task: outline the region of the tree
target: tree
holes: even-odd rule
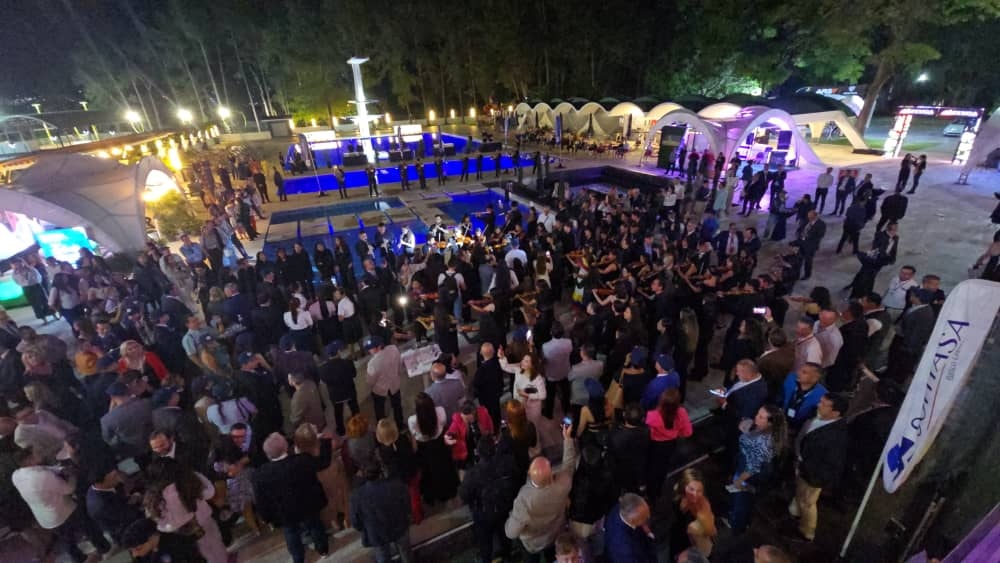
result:
[[[857,74],[857,61],[861,61],[874,72],[865,95],[865,104],[855,124],[860,133],[864,133],[882,89],[897,75],[917,70],[926,63],[939,58],[940,53],[931,42],[933,37],[950,26],[976,19],[1000,16],[1000,0],[877,0],[861,3],[844,3],[839,0],[823,0],[818,2],[816,12],[822,16],[813,28],[816,32],[812,39],[817,45],[810,59],[815,65],[820,59],[816,54],[838,52],[837,63],[830,68],[816,67],[820,74],[844,78]],[[853,36],[861,44],[852,50],[844,48]]]

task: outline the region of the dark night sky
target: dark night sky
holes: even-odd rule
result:
[[[49,103],[46,109],[77,109],[73,74],[72,55],[76,50],[84,47],[77,28],[67,13],[62,0],[0,0],[4,22],[0,46],[0,100],[26,96],[39,96]],[[107,3],[100,0],[70,0],[82,17],[93,17],[116,28],[121,17],[109,11]]]

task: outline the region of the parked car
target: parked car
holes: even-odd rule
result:
[[[949,123],[944,129],[942,134],[947,137],[960,137],[965,132],[968,127],[973,125],[973,120],[969,118],[956,118]]]

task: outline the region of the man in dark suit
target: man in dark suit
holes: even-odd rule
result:
[[[860,301],[850,301],[841,313],[841,317],[844,322],[839,328],[843,343],[832,366],[827,370],[827,387],[833,392],[842,392],[853,389],[854,378],[858,365],[864,357],[867,350],[868,334],[868,327],[864,317],[864,311]]]
[[[887,223],[900,221],[905,215],[908,203],[908,198],[902,194],[903,188],[897,187],[894,193],[884,199],[881,205],[881,215],[876,228],[880,232]]]
[[[224,322],[228,325],[237,323],[247,326],[250,322],[253,306],[248,296],[240,292],[239,287],[236,283],[231,282],[226,284],[224,288],[226,299],[223,303]]]
[[[812,541],[815,536],[818,513],[817,502],[823,489],[829,489],[839,482],[844,471],[848,447],[848,426],[842,415],[848,410],[848,399],[834,393],[827,393],[821,398],[817,408],[817,416],[805,423],[796,440],[795,447],[797,474],[795,496],[788,508],[790,515],[800,519],[798,531],[807,540]]]
[[[789,343],[786,334],[779,328],[771,330],[767,336],[768,343],[766,351],[757,359],[757,367],[768,386],[768,397],[774,402],[781,397],[783,383],[788,374],[794,370],[795,356],[794,346]]]
[[[888,376],[899,383],[905,382],[914,370],[922,352],[932,333],[936,319],[934,312],[930,305],[933,295],[930,291],[922,288],[908,291],[909,307],[898,319],[899,327],[889,351]]]
[[[472,386],[473,395],[488,412],[493,420],[495,427],[499,427],[501,417],[500,398],[505,388],[503,372],[495,355],[495,349],[493,343],[485,342],[480,347],[481,362],[476,370]]]
[[[257,514],[265,521],[284,530],[286,545],[294,563],[305,563],[305,547],[302,542],[301,533],[304,529],[311,537],[317,552],[323,557],[328,553],[329,545],[324,525],[318,515],[327,503],[326,495],[316,476],[317,472],[329,466],[331,458],[331,447],[329,439],[322,439],[319,457],[306,453],[290,454],[286,439],[278,433],[273,433],[264,441],[263,451],[271,461],[258,468],[254,473],[252,481],[256,502]]]
[[[720,262],[724,262],[727,258],[731,256],[735,258],[743,244],[742,234],[735,223],[730,223],[728,230],[718,234],[715,239],[715,249],[718,254]]]
[[[894,222],[890,222],[884,230],[879,230],[874,236],[872,248],[877,251],[884,265],[889,264],[894,264],[897,257],[899,240],[898,229],[898,224]]]
[[[192,312],[183,302],[178,295],[178,290],[177,286],[172,285],[167,288],[161,301],[160,312],[169,314],[171,326],[178,330],[184,329],[184,324],[187,318]]]
[[[747,359],[741,359],[735,366],[737,380],[727,391],[723,403],[723,412],[726,454],[726,460],[730,465],[735,464],[741,423],[744,419],[753,419],[760,407],[764,405],[768,397],[768,385],[761,375],[754,361]]]
[[[112,384],[105,391],[110,398],[109,412],[100,418],[101,435],[103,439],[115,452],[122,459],[139,455],[144,452],[147,438],[152,428],[152,408],[150,400],[132,395],[127,385],[119,381]]]
[[[801,280],[807,280],[811,277],[813,259],[826,232],[826,225],[824,221],[818,218],[818,214],[814,209],[808,212],[806,224],[802,228],[797,241],[803,260],[803,276]]]
[[[12,342],[6,342],[0,341],[0,393],[7,394],[15,394],[21,391],[24,383],[23,378],[25,367],[21,361],[20,356],[15,349],[16,344]]]

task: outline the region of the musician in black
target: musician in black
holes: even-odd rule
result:
[[[436,243],[447,242],[449,237],[448,231],[443,222],[443,219],[441,215],[435,215],[435,223],[431,228],[429,236],[431,240]]]
[[[392,248],[391,241],[391,237],[386,230],[386,226],[384,222],[380,222],[377,227],[374,239],[374,246],[380,250],[384,259],[390,268],[395,269],[396,265],[395,255]]]
[[[366,232],[362,230],[359,234],[359,239],[355,244],[355,252],[359,258],[359,259],[364,260],[365,258],[374,257],[374,248],[368,240],[368,237]]]
[[[438,185],[441,186],[445,185],[447,178],[443,159],[440,155],[434,161]]]
[[[401,188],[402,191],[408,191],[410,188],[410,184],[408,174],[408,166],[404,163],[400,163],[398,166],[398,171],[400,176]]]
[[[422,160],[418,159],[416,163],[416,167],[417,171],[420,188],[422,190],[427,190],[426,175],[425,166]]]
[[[484,223],[483,235],[488,239],[491,237],[496,228],[496,217],[493,206],[492,204],[487,204],[484,212],[480,215]]]
[[[483,167],[484,157],[482,152],[478,152],[476,156],[476,179],[480,181],[483,177]]]
[[[465,214],[457,228],[457,234],[464,239],[470,239],[473,235],[471,219],[469,215]]]
[[[467,153],[463,155],[461,163],[461,170],[460,181],[468,181],[469,177],[469,156]]]
[[[495,158],[495,174],[496,178],[499,178],[501,174],[501,164],[502,152],[498,151]]]

